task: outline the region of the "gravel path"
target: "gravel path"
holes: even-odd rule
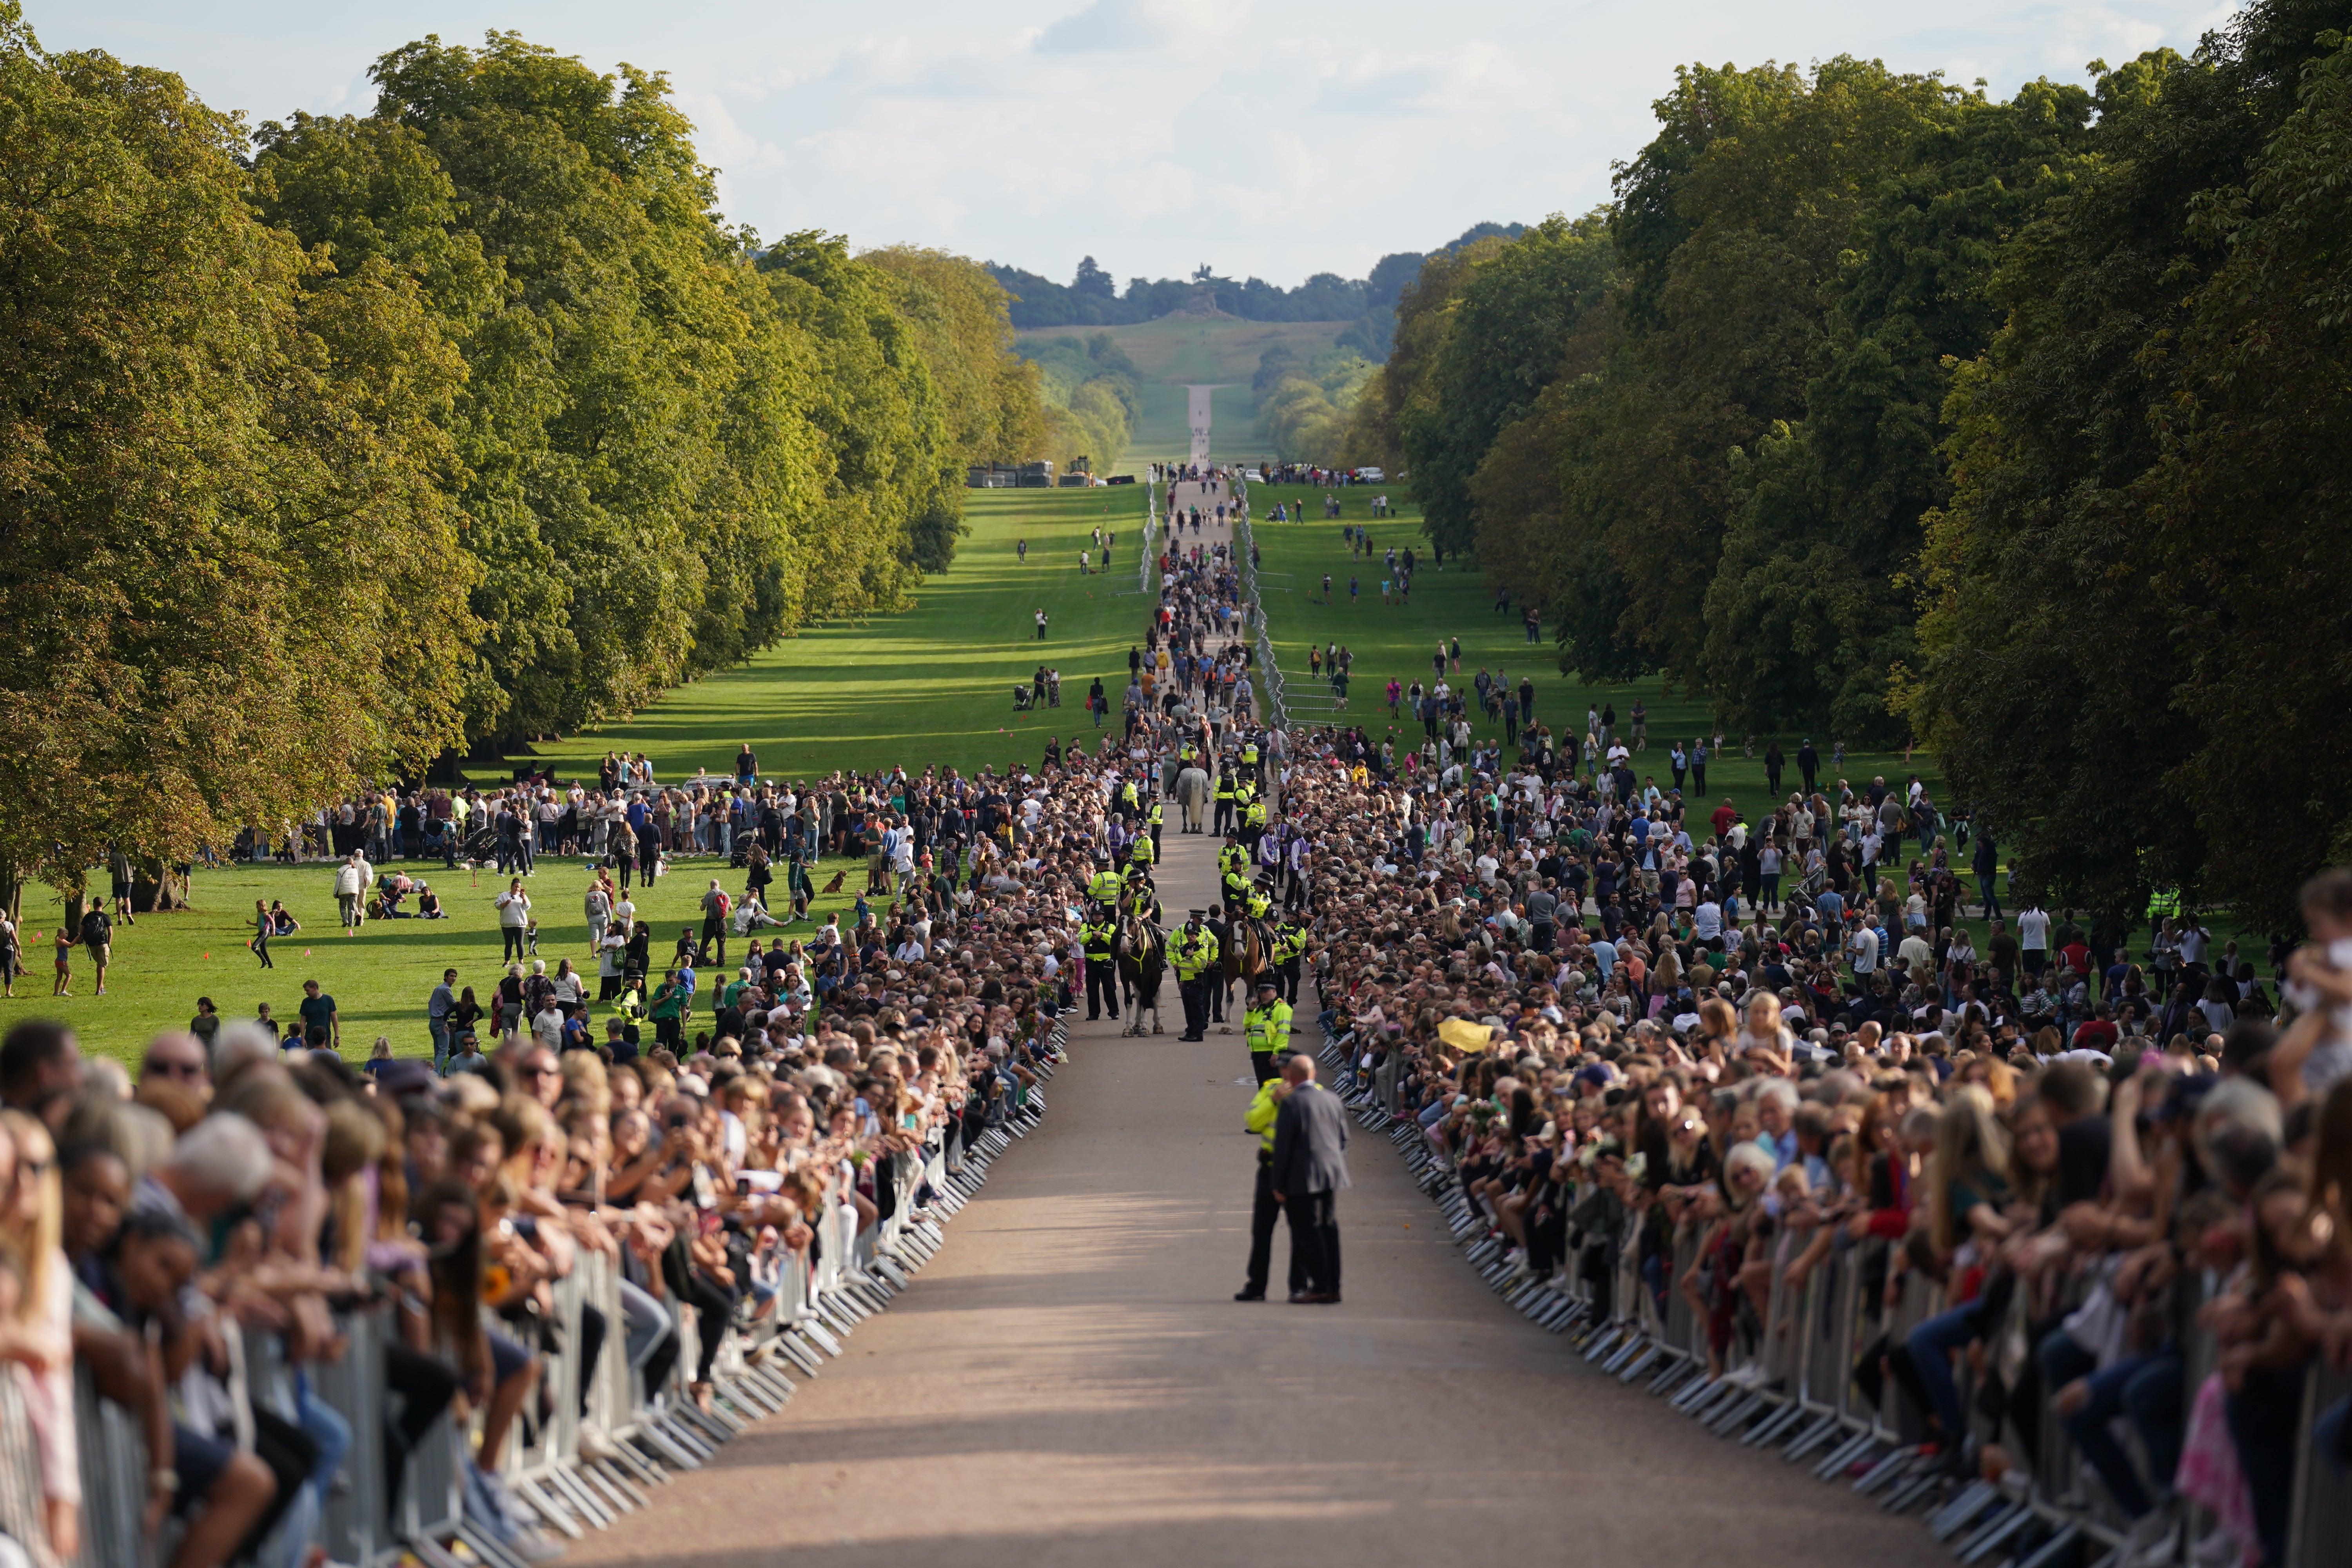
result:
[[[919,1281],[781,1415],[723,1447],[713,1466],[654,1491],[651,1508],[572,1548],[572,1564],[951,1563],[956,1568],[1263,1563],[1448,1568],[1454,1563],[1631,1562],[1664,1568],[1698,1551],[1736,1552],[1744,1568],[1811,1568],[1825,1560],[1903,1568],[1948,1561],[1913,1518],[1892,1518],[1779,1459],[1717,1441],[1639,1391],[1623,1388],[1487,1294],[1384,1139],[1361,1139],[1350,1152],[1355,1187],[1341,1196],[1344,1305],[1235,1304],[1246,1251],[1254,1153],[1241,1125],[1250,1077],[1240,1029],[1184,1046],[1172,976],[1162,994],[1166,1035],[1126,1040],[1110,1021],[1076,1025],[1044,1128],[1007,1153]],[[1162,900],[1173,917],[1214,895],[1213,837],[1165,834]],[[1279,1294],[1288,1242],[1277,1236],[1273,1276]]]

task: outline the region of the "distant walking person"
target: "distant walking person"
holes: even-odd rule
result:
[[[509,888],[496,900],[503,942],[502,960],[518,960],[526,956],[526,934],[529,924],[531,903],[519,877],[510,879]]]
[[[1294,1279],[1304,1273],[1305,1289],[1294,1289],[1289,1299],[1295,1304],[1336,1304],[1341,1300],[1339,1237],[1335,1207],[1336,1191],[1350,1186],[1344,1153],[1347,1142],[1345,1108],[1337,1095],[1316,1083],[1314,1058],[1303,1054],[1292,1056],[1282,1075],[1292,1087],[1276,1114],[1269,1181],[1276,1200],[1286,1212],[1290,1229]]]
[[[1047,614],[1041,606],[1034,613],[1036,635],[1037,640],[1045,640],[1047,626]]]
[[[269,955],[268,943],[275,931],[274,919],[264,901],[257,899],[256,907],[256,934],[249,946],[263,968],[275,967]]]

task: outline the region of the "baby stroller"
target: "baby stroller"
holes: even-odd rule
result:
[[[1027,682],[1015,683],[1013,689],[1013,712],[1027,712],[1033,708],[1032,685]]]

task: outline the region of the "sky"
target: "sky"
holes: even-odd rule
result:
[[[620,61],[667,73],[719,181],[726,216],[770,236],[809,227],[846,234],[859,247],[902,242],[941,247],[1067,280],[1087,254],[1118,279],[1188,275],[1195,265],[1291,287],[1316,271],[1361,278],[1382,254],[1433,248],[1478,221],[1530,222],[1607,201],[1612,163],[1639,152],[1677,63],[1808,62],[1850,53],[2007,95],[2035,76],[2079,82],[2090,59],[2117,62],[2158,45],[2187,49],[2235,7],[2208,0],[1982,0],[1965,5],[1831,0],[1633,4],[1565,0],[901,0],[896,5],[617,4],[598,0],[420,0],[387,7],[273,0],[26,0],[26,16],[47,50],[96,48],[179,72],[206,102],[260,119],[367,110],[372,59],[426,33],[464,43],[506,29],[607,70]]]

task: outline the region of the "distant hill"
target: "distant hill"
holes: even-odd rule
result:
[[[1219,276],[1205,264],[1186,279],[1130,279],[1123,293],[1091,256],[1082,258],[1069,285],[992,261],[984,266],[1013,296],[1012,323],[1022,331],[1070,326],[1114,327],[1132,325],[1177,314],[1205,316],[1221,314],[1257,322],[1349,322],[1339,342],[1376,362],[1385,360],[1392,344],[1394,302],[1430,253],[1413,252],[1384,256],[1364,279],[1347,279],[1331,273],[1318,273],[1295,289],[1285,289],[1254,278],[1239,281]],[[1518,237],[1525,225],[1479,223],[1433,253],[1446,255],[1487,236]]]

